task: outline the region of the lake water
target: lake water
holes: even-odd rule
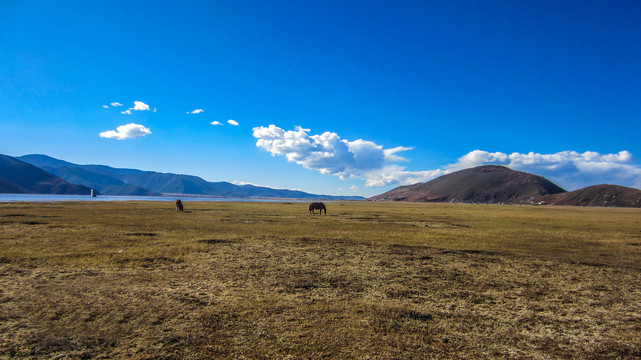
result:
[[[170,201],[172,202],[179,198],[183,201],[227,201],[250,202],[307,202],[312,200],[267,199],[250,199],[228,198],[193,197],[180,197],[158,196],[112,196],[102,195],[93,197],[82,195],[62,195],[40,194],[0,194],[0,202],[45,202],[68,201]]]

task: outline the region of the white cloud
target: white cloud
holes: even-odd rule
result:
[[[480,150],[475,150],[459,158],[458,162],[447,167],[448,171],[453,171],[476,166],[491,164],[504,165],[513,169],[543,176],[549,179],[568,190],[572,190],[592,185],[607,183],[641,188],[641,166],[632,163],[633,158],[631,153],[625,150],[614,154],[602,154],[592,151],[588,151],[581,153],[574,151],[564,151],[551,154],[542,154],[531,152],[525,154],[516,152],[509,154],[498,152],[492,153]]]
[[[226,121],[228,122],[227,123],[234,126],[238,126],[240,124],[237,121],[230,119]]]
[[[135,111],[149,111],[151,110],[149,106],[149,105],[139,101],[134,101],[134,106],[126,110],[120,112],[123,114],[130,115],[132,114],[132,110]],[[108,105],[102,105],[103,108],[108,109],[110,104],[111,107],[121,107],[124,105],[118,102],[112,102]],[[153,110],[154,114],[156,112],[156,108],[154,108]]]
[[[224,125],[218,121],[213,121],[209,124],[217,126],[218,125]]]
[[[309,135],[310,129],[298,127],[294,130],[286,131],[274,125],[270,125],[266,127],[257,127],[253,129],[253,136],[257,138],[256,146],[269,152],[274,156],[283,156],[290,162],[294,162],[308,169],[316,170],[323,174],[337,175],[342,179],[353,178],[360,178],[366,180],[366,186],[377,186],[401,181],[409,176],[403,173],[403,168],[394,163],[407,160],[397,154],[398,152],[410,150],[410,147],[398,147],[390,149],[385,149],[373,142],[360,139],[354,141],[342,140],[336,133],[328,132],[318,135]],[[413,174],[414,179],[421,174]]]
[[[233,181],[231,182],[235,185],[243,186],[244,185],[248,185],[262,187],[266,187],[268,186],[260,185],[255,183],[239,181]]]
[[[365,186],[382,186],[391,184],[406,185],[427,181],[452,172],[477,166],[493,164],[504,165],[515,170],[524,171],[545,177],[568,190],[605,183],[641,188],[641,166],[632,163],[634,157],[627,150],[612,154],[602,154],[592,151],[580,153],[575,151],[564,151],[552,154],[487,152],[482,150],[474,150],[460,157],[457,162],[438,169],[419,171],[409,171],[398,163],[408,161],[397,153],[412,149],[404,146],[386,149],[376,143],[360,139],[353,141],[341,139],[336,133],[328,132],[318,135],[309,135],[310,129],[298,127],[294,130],[286,131],[274,125],[254,127],[253,136],[257,139],[256,146],[276,156],[283,156],[289,161],[324,174],[335,175],[342,179],[357,178],[365,180]]]
[[[196,109],[194,110],[186,113],[189,114],[199,114],[204,112],[204,110],[202,109]]]
[[[146,104],[140,101],[134,101],[134,107],[132,108],[130,108],[130,110],[141,111],[147,111],[151,110],[149,105]]]
[[[352,185],[351,187],[350,185],[350,190],[354,192],[357,192],[359,190],[358,186],[354,185]]]
[[[366,186],[381,186],[390,184],[407,185],[415,183],[428,181],[437,177],[463,169],[484,165],[503,165],[513,169],[543,176],[567,190],[574,190],[588,186],[606,183],[632,187],[641,188],[641,166],[632,163],[633,158],[631,153],[624,151],[614,154],[602,154],[591,151],[581,153],[574,151],[565,151],[551,154],[529,153],[514,153],[490,152],[479,150],[474,150],[460,157],[456,163],[448,165],[440,169],[420,171],[406,171],[398,165],[392,165],[370,172],[366,178]]]
[[[449,171],[441,169],[420,171],[406,171],[404,168],[397,165],[392,165],[378,170],[369,172],[366,181],[366,186],[370,187],[375,186],[383,186],[391,184],[408,185],[431,180],[435,178],[449,173]]]
[[[152,133],[150,130],[142,125],[131,123],[125,125],[119,126],[115,131],[111,130],[100,133],[100,137],[118,139],[118,140],[131,139],[145,136]]]

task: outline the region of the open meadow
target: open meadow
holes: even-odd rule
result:
[[[328,202],[328,216],[309,216],[306,203],[232,202],[185,202],[185,213],[176,213],[172,202],[0,203],[0,358],[32,358],[235,359],[278,358],[471,359],[494,358],[539,359],[641,359],[641,209],[404,203]]]

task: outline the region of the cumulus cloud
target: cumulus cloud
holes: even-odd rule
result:
[[[204,112],[204,110],[202,109],[195,109],[195,110],[187,112],[187,114],[199,114]]]
[[[403,167],[396,165],[391,165],[378,170],[374,170],[367,173],[366,182],[366,186],[370,187],[375,186],[383,186],[392,184],[399,185],[408,185],[421,182],[425,182],[446,174],[451,171],[440,169],[420,171],[407,171]]]
[[[258,139],[256,145],[274,156],[283,156],[290,162],[294,162],[308,169],[316,170],[323,174],[336,175],[342,179],[353,178],[358,178],[366,180],[366,186],[376,186],[403,181],[410,176],[403,172],[404,168],[394,163],[407,161],[396,153],[412,149],[408,147],[398,147],[387,149],[373,142],[360,139],[352,141],[341,139],[336,133],[328,132],[318,135],[308,135],[311,130],[300,127],[287,131],[272,124],[267,127],[254,127],[253,136]],[[412,174],[414,178],[420,177],[420,174]]]
[[[632,158],[632,154],[627,151],[622,151],[616,154],[606,154],[602,155],[597,152],[589,151],[582,153],[574,151],[564,151],[552,154],[542,154],[531,152],[525,154],[516,152],[509,154],[498,152],[491,153],[486,151],[479,150],[475,150],[459,158],[457,163],[451,166],[452,169],[469,167],[492,163],[495,164],[502,164],[514,168],[539,168],[547,170],[554,170],[571,167],[575,167],[581,164],[586,165],[592,165],[606,163],[617,163],[622,164],[631,162]]]
[[[569,190],[605,183],[641,188],[641,167],[633,162],[633,155],[627,151],[609,154],[601,154],[592,150],[581,153],[574,151],[564,151],[552,154],[491,152],[480,150],[474,150],[460,157],[457,162],[438,169],[419,171],[410,171],[400,164],[408,160],[397,154],[412,148],[402,146],[386,149],[376,143],[360,139],[352,141],[341,139],[336,133],[328,132],[318,135],[310,135],[310,129],[298,127],[293,130],[285,130],[273,125],[253,128],[253,136],[257,139],[256,146],[276,156],[282,156],[289,161],[324,174],[339,176],[341,179],[356,178],[365,180],[365,186],[406,185],[427,181],[443,175],[467,168],[491,164],[504,165],[513,169],[543,176]]]
[[[234,126],[238,126],[240,124],[237,121],[230,119],[226,121],[228,122],[227,123]],[[224,124],[218,121],[213,121],[209,124],[214,125],[224,125]]]
[[[144,102],[138,101],[134,101],[134,107],[132,108],[130,108],[130,110],[141,111],[147,111],[151,110],[149,105],[145,104]]]
[[[134,101],[134,106],[127,109],[128,110],[120,111],[123,114],[127,115],[131,115],[133,110],[134,111],[151,111],[151,110],[150,106],[140,101]],[[114,108],[123,106],[124,105],[118,102],[112,102],[108,105],[102,105],[102,107],[106,109],[110,108],[110,106]],[[154,108],[153,110],[154,114],[156,112],[156,108]]]
[[[575,151],[565,151],[549,154],[533,153],[516,153],[491,152],[480,150],[474,150],[460,157],[457,162],[446,166],[440,169],[421,171],[406,171],[399,167],[391,166],[378,170],[377,176],[370,176],[367,186],[380,186],[390,184],[404,185],[427,181],[443,175],[464,169],[484,165],[503,165],[513,169],[543,176],[569,191],[589,186],[606,183],[641,188],[641,166],[632,163],[633,157],[629,151],[622,151],[612,154],[602,154],[592,151],[580,153]]]
[[[641,188],[641,167],[632,163],[633,157],[631,153],[625,150],[614,154],[602,154],[592,151],[588,151],[581,153],[574,151],[564,151],[551,154],[543,154],[531,152],[527,153],[515,153],[490,152],[479,150],[474,150],[458,159],[458,162],[447,167],[448,171],[453,171],[476,166],[491,164],[504,165],[513,169],[532,173],[543,176],[570,190],[597,184],[607,183]]]
[[[142,125],[133,123],[130,123],[125,125],[119,126],[115,131],[111,130],[100,133],[100,137],[116,139],[120,140],[131,139],[145,136],[152,133],[149,129]]]

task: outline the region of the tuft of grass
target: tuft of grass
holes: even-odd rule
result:
[[[502,206],[438,204],[341,202],[328,203],[328,216],[310,216],[302,203],[186,202],[186,213],[176,213],[170,203],[145,202],[106,203],[0,203],[0,357],[13,358],[375,358],[386,359],[409,358],[610,358],[633,359],[641,357],[641,230],[639,209]]]

